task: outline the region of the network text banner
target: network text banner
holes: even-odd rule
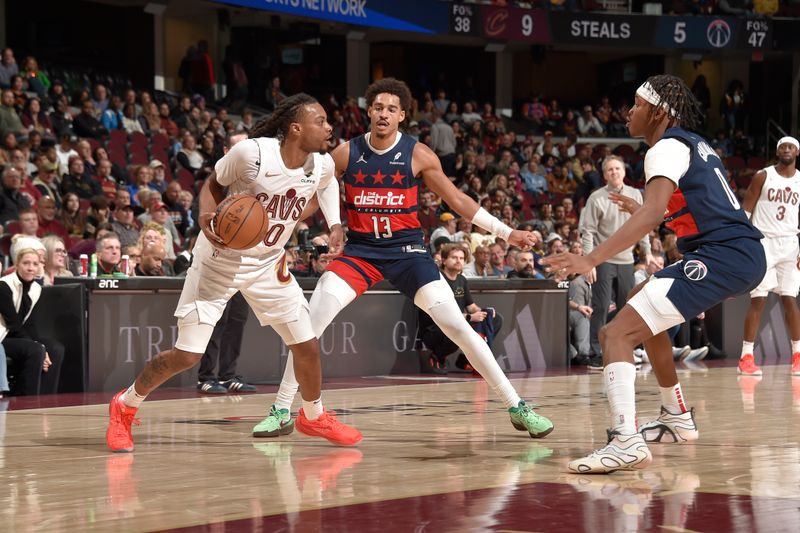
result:
[[[448,32],[449,20],[449,3],[428,0],[245,0],[215,0],[219,3],[234,5],[316,19],[333,21],[371,27],[430,34],[443,34]]]

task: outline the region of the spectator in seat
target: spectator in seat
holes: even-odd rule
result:
[[[176,161],[184,168],[190,171],[194,174],[202,168],[204,164],[204,158],[202,153],[197,148],[197,141],[190,133],[185,133],[182,139],[182,148],[176,155]]]
[[[147,243],[159,242],[164,246],[166,253],[166,259],[173,263],[175,256],[171,236],[164,226],[154,221],[151,221],[144,224],[140,233],[139,239],[137,243],[142,251]],[[170,251],[173,251],[172,256],[170,259]]]
[[[135,276],[139,277],[146,276],[152,277],[155,276],[172,276],[174,275],[168,263],[164,262],[166,251],[162,243],[156,242],[145,244],[142,250],[141,255],[141,261],[135,270]]]
[[[134,216],[133,206],[129,205],[116,206],[113,212],[113,217],[111,224],[114,231],[119,237],[122,247],[127,247],[137,243],[139,236],[139,226]]]
[[[63,132],[59,134],[59,143],[56,147],[56,153],[59,165],[59,176],[69,173],[69,162],[72,157],[79,156],[78,152],[73,148],[73,142],[77,140],[71,132]]]
[[[535,268],[533,252],[531,251],[519,251],[516,257],[516,261],[515,270],[508,273],[507,278],[510,279],[518,278],[527,279],[545,279],[544,275]]]
[[[186,214],[186,227],[191,228],[195,226],[194,211],[193,205],[194,197],[190,191],[182,190],[180,193],[180,202]]]
[[[156,134],[164,134],[165,130],[162,127],[162,119],[157,104],[151,101],[144,105],[144,110],[141,116],[143,119],[142,124],[145,131],[145,134],[151,137]]]
[[[111,161],[105,148],[101,146],[94,150],[94,160],[99,165],[101,161],[108,160],[111,165],[111,174],[118,184],[123,184],[128,182],[128,173],[126,169]]]
[[[54,235],[49,235],[41,239],[45,249],[44,275],[43,282],[44,286],[49,286],[54,284],[55,277],[73,277],[73,273],[68,268],[69,261],[66,247],[64,241],[61,237]]]
[[[67,193],[63,198],[63,202],[58,219],[67,231],[72,241],[82,239],[86,223],[85,214],[80,211],[80,202],[76,193]]]
[[[579,135],[585,137],[599,137],[604,136],[605,132],[599,120],[593,113],[590,105],[584,106],[582,114],[577,118],[577,127]]]
[[[110,160],[107,159],[99,161],[96,168],[96,175],[94,178],[99,184],[103,195],[110,201],[114,201],[118,190],[118,184],[116,180],[112,175],[112,164]]]
[[[150,188],[155,190],[160,193],[164,193],[167,187],[167,183],[165,180],[165,172],[163,163],[155,158],[149,164],[153,177],[153,178],[149,185]]]
[[[55,201],[50,196],[43,196],[37,204],[38,228],[36,235],[40,238],[49,235],[55,235],[67,242],[69,238],[69,234],[66,229],[60,221],[56,219],[57,209]]]
[[[441,251],[441,269],[445,280],[450,286],[453,291],[458,306],[463,311],[464,317],[482,336],[490,346],[495,336],[502,326],[502,317],[491,308],[483,309],[474,302],[470,293],[467,278],[461,274],[469,254],[464,246],[457,244],[444,245]],[[419,328],[422,339],[425,344],[433,353],[433,360],[429,362],[431,371],[438,374],[446,373],[446,356],[458,350],[458,346],[449,339],[438,327],[426,313],[419,311]],[[460,368],[472,370],[465,357],[459,357],[455,364]]]
[[[141,249],[138,244],[134,244],[127,246],[123,246],[122,250],[122,254],[129,256],[128,266],[128,270],[127,275],[130,277],[136,276],[135,271],[139,264],[141,260]]]
[[[120,97],[116,95],[111,96],[111,97],[107,107],[102,113],[101,118],[101,123],[108,131],[124,129],[123,124],[122,103]]]
[[[66,134],[68,141],[73,134],[74,136],[73,125],[73,118],[69,111],[69,104],[66,96],[62,96],[54,101],[53,110],[50,114],[50,120],[55,134],[57,138],[61,139]],[[63,164],[66,165],[66,157]]]
[[[133,201],[134,205],[141,205],[138,199],[138,195],[141,190],[146,189],[151,191],[158,192],[151,182],[152,182],[154,174],[153,169],[148,165],[141,165],[132,169],[133,179],[133,184],[128,186],[128,190]],[[143,204],[142,207],[146,207]]]
[[[62,197],[60,191],[60,184],[57,179],[56,169],[49,162],[44,154],[40,154],[36,156],[35,163],[37,168],[36,177],[33,181],[33,186],[40,192],[42,196],[47,196],[53,199],[57,209],[61,207],[62,201]]]
[[[38,216],[36,210],[32,208],[24,208],[19,211],[18,221],[19,229],[18,233],[25,236],[37,238],[38,237],[37,232],[39,228],[38,223]]]
[[[0,136],[5,136],[5,134],[10,132],[16,135],[20,135],[25,132],[25,128],[15,107],[14,93],[9,89],[4,89],[0,95]]]
[[[172,220],[179,234],[184,236],[189,227],[187,219],[186,211],[181,202],[181,193],[183,192],[179,181],[172,181],[167,186],[165,191],[162,195],[162,200],[167,209],[169,216]]]
[[[61,186],[62,195],[72,192],[82,199],[90,199],[95,196],[102,195],[103,191],[99,183],[90,177],[88,179],[84,174],[85,167],[83,159],[78,155],[69,157],[68,172],[62,177]]]
[[[179,130],[178,126],[175,121],[171,117],[171,112],[169,106],[166,102],[162,102],[159,106],[160,128],[170,139],[174,139],[177,137]]]
[[[476,246],[473,260],[464,267],[462,272],[464,276],[469,278],[476,277],[484,277],[493,276],[492,267],[490,263],[490,247],[484,244]]]
[[[172,261],[176,258],[174,249],[171,248],[174,242],[179,245],[182,241],[182,237],[175,226],[171,218],[165,205],[160,201],[160,196],[156,196],[151,202],[147,211],[137,217],[140,223],[144,225],[148,222],[152,221],[163,227],[167,233],[167,241],[164,247],[169,247],[173,250],[171,254],[167,250],[167,258]]]
[[[505,257],[506,253],[504,247],[499,243],[494,243],[489,248],[490,256],[491,276],[504,277],[513,269],[506,266],[505,261]]]
[[[99,140],[108,135],[108,131],[95,116],[95,109],[90,99],[82,103],[81,107],[81,111],[73,120],[73,128],[75,133],[80,137],[91,138]]]
[[[89,210],[86,215],[86,224],[83,237],[86,238],[90,238],[95,232],[97,227],[102,224],[108,224],[110,221],[110,214],[109,203],[106,197],[102,195],[98,195],[91,198]]]
[[[90,143],[84,139],[80,139],[76,144],[76,151],[84,163],[84,167],[83,178],[90,179],[96,175],[96,169],[97,163],[93,156]]]
[[[44,136],[51,138],[55,137],[52,123],[49,117],[41,108],[41,100],[36,98],[29,99],[21,116],[22,123],[28,132],[37,131]]]
[[[22,185],[22,175],[18,169],[13,166],[6,166],[3,170],[0,179],[2,186],[2,191],[0,194],[0,222],[3,226],[7,225],[8,221],[18,219],[21,210],[31,207],[30,202],[27,197],[20,192]]]
[[[136,132],[144,134],[144,130],[138,116],[135,104],[126,103],[123,108],[123,129],[129,134]]]
[[[93,106],[93,115],[96,117],[101,117],[108,107],[109,103],[108,90],[103,84],[95,84],[93,91],[93,95],[90,101]]]
[[[96,240],[97,268],[97,273],[98,277],[105,276],[111,276],[117,273],[126,274],[120,270],[121,268],[121,245],[118,236],[110,230]]]
[[[10,85],[11,78],[19,73],[19,68],[14,55],[13,48],[7,47],[2,50],[2,56],[0,59],[0,88],[8,88]]]
[[[451,242],[456,231],[457,225],[456,217],[451,213],[447,212],[441,214],[439,218],[439,225],[430,235],[431,246],[439,237],[447,237]]]
[[[10,360],[12,371],[18,379],[13,392],[22,395],[54,394],[58,392],[59,379],[64,355],[64,346],[56,341],[39,337],[35,323],[29,318],[41,295],[41,286],[35,280],[41,270],[41,261],[37,249],[27,247],[16,250],[15,263],[16,271],[0,278],[0,316],[4,319],[0,323],[0,337],[7,356]]]

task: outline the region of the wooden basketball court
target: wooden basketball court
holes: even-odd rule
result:
[[[139,411],[142,425],[134,428],[136,451],[131,454],[109,454],[104,445],[108,395],[86,395],[52,398],[60,407],[29,407],[48,404],[48,399],[0,399],[0,529],[11,532],[58,531],[344,531],[348,532],[595,531],[800,531],[800,378],[791,378],[788,366],[766,366],[761,383],[737,379],[735,368],[698,365],[681,371],[682,386],[696,413],[701,439],[694,445],[653,445],[654,463],[648,470],[600,476],[573,475],[565,471],[567,460],[604,445],[607,419],[600,374],[579,373],[536,377],[510,375],[520,394],[556,423],[554,432],[539,441],[513,429],[502,406],[480,378],[455,373],[443,379],[418,376],[340,380],[326,385],[325,404],[364,432],[364,441],[356,448],[339,448],[298,433],[276,439],[253,439],[249,431],[273,401],[275,387],[260,387],[260,394],[244,396],[202,397],[193,391],[165,391],[154,394]],[[660,401],[654,375],[642,372],[637,381],[640,420],[656,415]]]

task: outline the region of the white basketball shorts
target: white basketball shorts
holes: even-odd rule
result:
[[[214,327],[222,315],[229,299],[238,291],[242,293],[262,326],[269,325],[275,326],[292,323],[292,328],[274,327],[281,337],[288,333],[292,338],[283,339],[289,346],[315,338],[308,314],[308,303],[294,277],[285,270],[282,252],[265,258],[245,256],[229,252],[216,253],[206,238],[201,235],[193,251],[193,263],[187,274],[185,283],[174,315],[178,318],[179,333],[176,348],[195,353],[204,353]]]
[[[766,297],[770,291],[783,296],[796,297],[800,288],[800,271],[797,267],[797,261],[800,249],[796,235],[785,237],[765,237],[762,241],[767,262],[767,271],[760,284],[750,293],[751,297]]]

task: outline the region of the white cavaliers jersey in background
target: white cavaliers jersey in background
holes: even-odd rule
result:
[[[778,174],[773,165],[764,169],[766,176],[760,195],[754,209],[751,220],[754,226],[760,230],[766,237],[782,237],[793,236],[798,233],[798,212],[800,201],[800,172],[796,171],[793,177],[786,178]]]
[[[264,257],[269,255],[280,256],[304,208],[319,187],[326,188],[334,175],[334,162],[329,154],[311,153],[302,168],[288,169],[281,158],[279,140],[272,138],[246,139],[233,146],[227,154],[216,163],[215,168],[217,181],[228,188],[230,194],[249,194],[258,198],[267,213],[270,229],[263,242],[250,249],[241,251],[222,251],[219,253],[234,253],[238,255]]]

